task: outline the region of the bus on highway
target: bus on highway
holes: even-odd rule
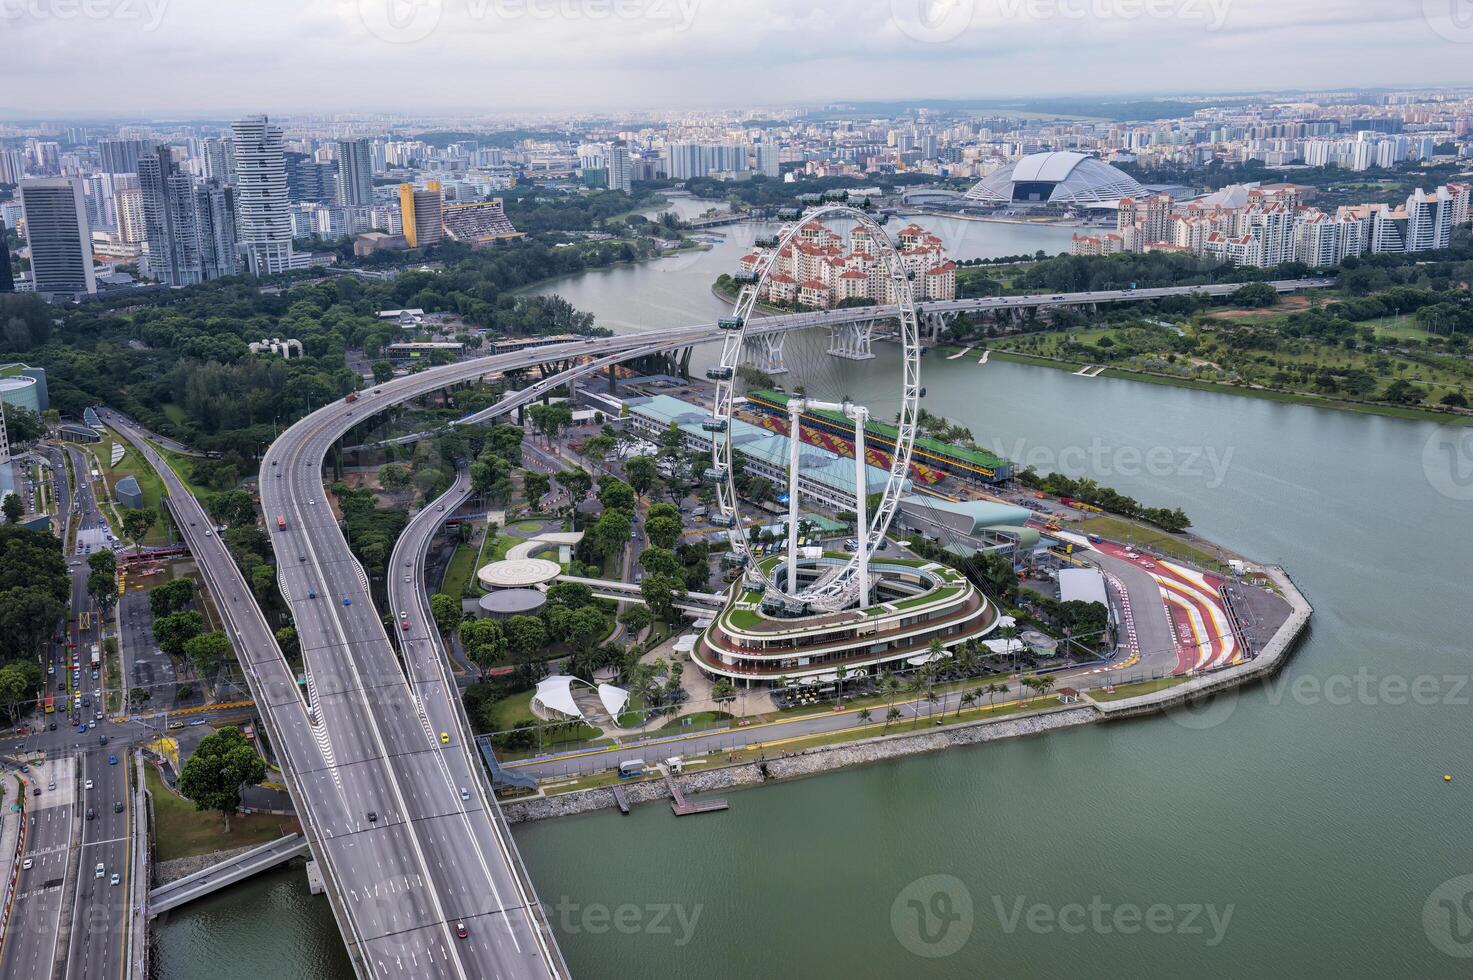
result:
[[[100,646],[95,643],[91,645],[91,653],[90,664],[93,669],[97,669],[100,665]]]
[[[54,695],[50,693],[47,693],[44,699],[44,713],[49,714],[55,711]]]

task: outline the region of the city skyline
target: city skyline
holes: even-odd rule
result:
[[[719,5],[698,0],[360,0],[336,3],[314,0],[282,16],[233,0],[207,6],[159,0],[98,0],[83,12],[54,0],[0,6],[11,44],[0,80],[16,95],[0,102],[0,118],[109,118],[162,115],[335,112],[537,112],[769,104],[818,104],[840,100],[943,98],[970,99],[1079,95],[1148,96],[1167,90],[1238,93],[1355,87],[1366,82],[1364,55],[1376,57],[1375,84],[1385,87],[1454,85],[1465,82],[1473,28],[1447,0],[1408,5],[1378,0],[1350,4],[1298,3],[1291,9],[1257,0],[873,0],[830,10],[819,2]],[[129,48],[132,71],[116,74],[102,90],[72,68],[119,44]],[[275,71],[259,71],[262,51],[271,51]]]

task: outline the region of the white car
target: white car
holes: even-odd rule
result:
[[[109,882],[111,886],[116,886],[120,885],[120,873],[113,873],[110,878],[110,882]]]
[[[27,857],[23,860],[22,867],[23,870],[30,870],[33,866],[33,861],[31,857]]]
[[[84,789],[89,791],[93,789],[94,785],[93,780],[89,779],[85,780]]]
[[[95,878],[102,878],[106,874],[105,865],[99,862],[95,868]]]

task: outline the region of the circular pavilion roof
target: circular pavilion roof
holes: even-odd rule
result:
[[[491,592],[479,599],[479,606],[484,613],[495,616],[509,616],[535,613],[546,603],[546,595],[537,589],[527,588],[511,588]]]
[[[479,570],[478,578],[482,585],[491,590],[506,589],[526,589],[551,582],[561,574],[561,566],[555,562],[538,558],[506,559],[489,564]]]

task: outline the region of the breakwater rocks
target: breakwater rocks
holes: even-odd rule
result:
[[[683,793],[690,796],[808,776],[839,769],[963,745],[1036,734],[1098,721],[1102,716],[1093,706],[1060,707],[1022,717],[984,721],[973,724],[884,736],[836,746],[822,746],[744,763],[721,765],[675,776]],[[616,807],[612,788],[602,787],[552,796],[524,798],[501,803],[507,821],[514,824]],[[632,805],[669,799],[669,792],[662,779],[651,778],[622,784],[629,801]]]

